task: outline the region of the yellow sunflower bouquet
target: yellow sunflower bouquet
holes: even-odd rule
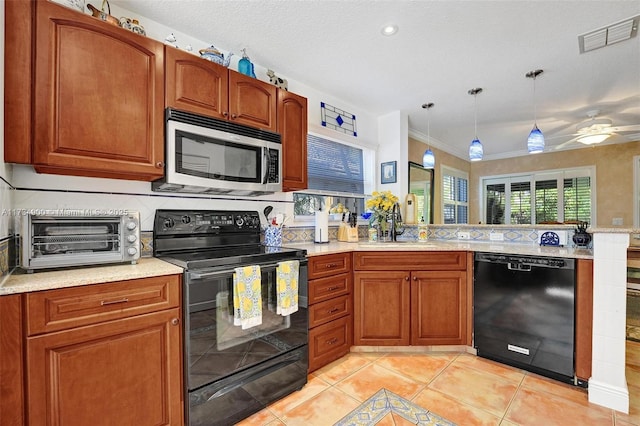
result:
[[[370,218],[370,223],[373,225],[377,224],[382,231],[387,231],[387,221],[392,213],[394,204],[398,202],[398,197],[391,193],[391,191],[381,191],[383,192],[374,191],[371,198],[367,200],[366,205],[367,209],[371,210],[372,214]]]

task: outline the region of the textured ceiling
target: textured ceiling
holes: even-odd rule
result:
[[[478,123],[477,134],[484,146],[486,159],[526,154],[526,139],[533,125],[534,111],[533,80],[524,77],[529,70],[543,69],[544,73],[535,80],[535,95],[538,125],[547,138],[548,150],[572,137],[556,137],[574,133],[577,124],[587,119],[587,112],[597,109],[616,126],[640,125],[640,37],[583,54],[579,54],[578,35],[639,14],[640,1],[319,1],[283,0],[279,1],[111,0],[114,4],[226,50],[237,52],[246,47],[252,61],[287,77],[334,96],[376,115],[400,110],[408,114],[410,131],[427,135],[427,114],[420,106],[427,101],[436,104],[429,112],[432,144],[464,158],[474,134],[474,98],[466,92],[480,86],[484,91],[477,96]],[[381,36],[381,26],[389,23],[397,24],[400,30],[392,37]],[[611,142],[626,142],[628,138],[616,137]],[[567,148],[583,147],[576,143]]]

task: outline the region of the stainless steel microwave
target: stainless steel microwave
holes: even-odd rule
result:
[[[204,116],[168,108],[166,112],[166,148],[165,177],[161,180],[151,183],[153,191],[204,193],[238,195],[259,195],[282,191],[282,150],[281,139],[279,134]]]
[[[96,209],[78,210],[45,210],[35,209],[22,217],[21,250],[20,266],[30,272],[37,269],[130,262],[135,264],[140,257],[140,225],[139,212],[120,210],[100,210]]]

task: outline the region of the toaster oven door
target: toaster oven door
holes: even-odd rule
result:
[[[128,248],[125,238],[126,227],[120,217],[94,217],[88,218],[44,217],[32,216],[27,219],[27,225],[23,235],[22,266],[26,269],[48,268],[108,263],[121,262],[126,260],[128,249],[135,250],[136,260],[139,256],[138,249],[134,246]],[[140,236],[132,235],[137,240]]]

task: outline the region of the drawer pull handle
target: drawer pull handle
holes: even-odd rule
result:
[[[331,264],[327,264],[326,267],[327,268],[333,268],[337,266],[337,264],[333,263],[329,263]]]
[[[339,287],[337,286],[331,286],[333,287],[328,287],[327,291],[328,290],[329,291],[333,291],[339,289]]]
[[[338,341],[338,339],[336,338],[334,338],[325,342],[329,345],[331,345],[336,344]]]
[[[329,314],[331,314],[339,311],[340,309],[335,307],[329,310],[328,311]]]
[[[123,298],[121,299],[114,300],[108,301],[101,301],[101,305],[103,306],[117,304],[122,303],[126,303],[130,300],[127,298]]]

